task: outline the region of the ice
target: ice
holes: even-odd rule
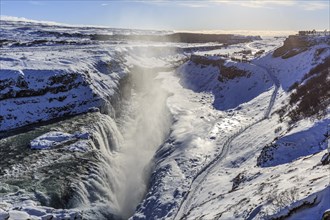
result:
[[[46,211],[41,208],[28,206],[23,206],[25,207],[21,210],[32,216],[38,216],[40,217],[46,215]]]
[[[57,131],[52,131],[47,133],[46,133],[34,139],[30,142],[30,145],[31,149],[36,149],[38,150],[55,148],[66,143],[79,139],[84,139],[86,140],[90,138],[90,134],[87,132],[76,132],[75,134],[71,134],[63,132]],[[72,151],[88,151],[89,147],[90,148],[87,141],[82,140],[70,145],[69,146],[65,148],[69,150]]]
[[[74,133],[74,137],[78,138],[79,139],[89,139],[90,137],[90,133],[86,131],[82,132],[78,132]]]
[[[88,141],[82,140],[83,141],[79,141],[64,148],[70,151],[85,152],[89,151],[91,148]]]
[[[8,219],[9,217],[9,213],[5,211],[1,210],[0,211],[0,219]]]
[[[9,215],[10,219],[29,219],[31,216],[25,212],[24,211],[12,210],[10,212],[9,210]]]
[[[54,132],[49,132],[39,137],[38,137],[30,142],[31,149],[37,149],[39,150],[44,149],[48,149],[53,148],[68,141],[73,139],[74,137],[75,136],[67,133],[61,132],[52,131]]]

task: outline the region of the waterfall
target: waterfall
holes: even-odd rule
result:
[[[157,72],[150,69],[136,67],[132,69],[130,77],[132,86],[129,91],[131,94],[129,100],[123,101],[120,117],[115,119],[108,115],[97,113],[97,120],[93,125],[89,125],[92,135],[91,134],[90,144],[97,154],[95,156],[96,160],[92,162],[93,166],[89,170],[87,177],[83,182],[76,183],[74,189],[75,193],[70,202],[72,207],[83,209],[86,217],[102,219],[116,219],[121,218],[128,219],[134,212],[136,207],[143,198],[147,189],[148,182],[154,154],[159,147],[165,140],[169,133],[171,122],[171,116],[166,104],[168,95],[162,88],[161,81],[156,79]]]
[[[144,69],[135,67],[133,70],[132,78],[135,95],[132,101],[132,113],[123,125],[122,130],[124,141],[123,145],[120,151],[121,153],[117,161],[121,168],[121,182],[120,186],[116,192],[117,193],[121,216],[128,219],[133,213],[138,203],[142,200],[146,190],[150,172],[152,159],[156,151],[165,140],[169,133],[171,122],[171,116],[166,104],[166,101],[169,94],[161,88],[161,81],[155,79],[157,74],[151,69]]]
[[[97,121],[89,127],[92,136],[89,142],[94,152],[93,161],[89,161],[90,163],[89,171],[83,182],[79,182],[75,184],[74,189],[75,192],[73,197],[70,202],[70,206],[76,208],[84,210],[84,216],[93,219],[119,219],[119,204],[115,190],[120,183],[118,177],[121,171],[116,163],[115,159],[118,155],[118,150],[123,142],[123,138],[115,120],[108,115],[97,113],[96,116]]]

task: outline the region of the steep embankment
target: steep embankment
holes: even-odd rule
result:
[[[27,125],[60,117],[79,114],[89,111],[93,107],[97,107],[103,112],[107,111],[110,102],[115,100],[119,93],[119,83],[127,74],[127,69],[124,65],[122,59],[114,53],[111,55],[104,51],[99,50],[97,56],[91,51],[85,51],[77,49],[74,53],[68,53],[68,51],[62,48],[55,48],[35,52],[32,48],[23,48],[15,52],[7,51],[2,54],[0,76],[0,103],[1,107],[0,116],[0,131],[11,129]]]
[[[314,215],[320,218],[330,205],[326,198],[329,190],[328,167],[322,158],[326,151],[328,115],[317,118],[304,118],[292,123],[291,117],[283,117],[281,122],[276,112],[289,102],[292,93],[302,93],[287,90],[295,81],[299,81],[314,68],[322,63],[329,55],[329,46],[321,39],[311,39],[314,43],[308,46],[306,50],[290,57],[273,57],[271,52],[251,62],[255,64],[226,63],[224,69],[232,74],[222,74],[220,66],[224,63],[213,57],[200,58],[201,62],[188,62],[177,70],[181,83],[189,89],[182,89],[175,76],[166,76],[170,91],[175,91],[173,96],[169,98],[170,109],[175,119],[169,141],[157,152],[155,171],[152,175],[149,192],[132,219],[154,218],[159,219],[215,219],[225,219],[234,218],[257,219],[301,216],[302,212],[307,219]],[[237,77],[233,77],[233,73],[237,73]],[[330,106],[326,102],[321,105]]]
[[[203,59],[208,59],[213,62],[203,62],[202,59],[197,60],[194,55],[191,60],[191,61],[182,66],[180,70],[182,72],[181,83],[186,87],[196,92],[207,92],[213,94],[214,98],[213,106],[217,109],[222,110],[227,110],[235,108],[241,104],[249,101],[253,99],[263,92],[267,91],[272,86],[272,82],[270,77],[266,70],[254,66],[247,63],[238,63],[230,61],[225,61],[221,59],[211,60],[207,57]]]
[[[264,111],[273,91],[266,90],[272,86],[267,72],[260,68],[246,64],[236,66],[232,63],[226,63],[227,72],[219,76],[219,66],[224,63],[220,60],[208,61],[209,65],[196,61],[196,57],[192,57],[192,61],[187,62],[176,71],[180,75],[179,79],[169,74],[162,76],[166,79],[167,89],[174,94],[169,99],[169,106],[175,120],[169,140],[159,151],[156,157],[157,165],[151,179],[151,188],[144,201],[138,209],[133,219],[150,218],[173,219],[180,205],[184,201],[191,191],[195,191],[197,185],[210,168],[228,152],[233,133],[244,131],[244,127],[250,125],[252,116],[256,122],[264,117]],[[255,96],[259,97],[252,99],[254,104],[266,97],[265,107],[263,102],[259,103],[261,111],[249,111],[250,106],[244,105],[244,100]],[[233,97],[243,97],[234,103],[238,110],[230,110],[228,106],[222,106],[229,111],[220,111],[215,108],[221,104],[232,105],[226,95]],[[240,73],[234,77],[228,73],[233,70]],[[224,103],[219,102],[216,97],[223,97]],[[265,95],[257,95],[258,92],[267,91]],[[181,88],[186,85],[189,89]],[[192,198],[190,206],[194,203]],[[230,87],[236,86],[236,90]],[[221,83],[219,77],[223,78]],[[246,94],[245,98],[242,94]]]
[[[127,82],[128,70],[121,55],[110,49],[106,51],[99,47],[77,48],[73,51],[69,48],[61,46],[51,47],[20,47],[13,49],[3,49],[1,58],[0,83],[1,87],[0,96],[0,130],[5,132],[1,133],[0,147],[1,155],[0,163],[1,167],[1,217],[19,219],[43,217],[48,218],[80,218],[84,216],[90,218],[109,218],[118,216],[119,210],[115,195],[111,189],[115,185],[118,168],[110,162],[113,155],[120,147],[122,137],[115,121],[115,114],[119,114],[120,102],[124,87]],[[82,214],[83,207],[92,207],[86,211]],[[17,129],[8,132],[7,129]]]

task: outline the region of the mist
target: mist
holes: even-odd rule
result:
[[[120,148],[118,157],[116,159],[120,170],[119,177],[121,185],[115,191],[120,209],[120,216],[126,219],[133,214],[138,203],[142,200],[147,188],[151,167],[152,169],[152,159],[155,152],[158,148],[165,140],[168,134],[171,123],[171,116],[165,102],[169,94],[161,87],[161,81],[156,79],[157,73],[154,69],[150,69],[138,67],[134,67],[131,72],[132,81],[133,83],[131,103],[127,110],[128,112],[121,129],[124,137],[124,142]]]

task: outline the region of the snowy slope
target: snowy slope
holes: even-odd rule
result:
[[[1,82],[0,100],[1,110],[0,109],[1,121],[0,130],[5,130],[22,126],[63,116],[73,115],[88,111],[92,107],[97,107],[102,110],[116,93],[118,90],[118,85],[120,81],[128,72],[127,68],[121,64],[121,59],[117,57],[113,51],[110,56],[109,51],[105,51],[101,49],[91,50],[77,50],[73,53],[61,48],[52,48],[40,50],[40,48],[26,48],[15,52],[7,50],[2,53],[0,74]]]
[[[182,74],[181,81],[184,86],[197,92],[208,92],[213,94],[214,98],[213,106],[218,109],[222,110],[226,110],[238,107],[240,105],[253,99],[261,93],[271,89],[272,84],[270,78],[265,70],[246,63],[235,63],[230,61],[225,64],[226,67],[231,67],[233,66],[245,72],[246,72],[246,77],[237,77],[231,80],[224,80],[219,83],[219,68],[211,66],[205,67],[199,66],[192,62],[188,62],[177,71]],[[220,68],[220,77],[221,75],[221,66]]]
[[[328,137],[326,136],[329,122],[329,116],[318,120],[303,120],[290,127],[285,121],[280,123],[278,115],[273,112],[282,107],[291,93],[286,92],[289,86],[303,77],[315,65],[322,62],[328,55],[329,45],[318,44],[299,54],[288,59],[273,58],[271,53],[253,60],[251,64],[231,63],[226,64],[250,71],[249,77],[238,77],[224,83],[218,81],[219,69],[211,65],[197,65],[191,62],[185,64],[177,70],[180,81],[171,73],[164,73],[163,77],[166,83],[166,88],[174,94],[168,101],[172,113],[175,119],[169,139],[159,150],[155,159],[156,166],[150,182],[151,188],[132,219],[264,219],[289,216],[293,219],[298,219],[302,216],[306,219],[320,219],[325,211],[330,207],[330,203],[327,197],[329,193],[329,165],[322,165],[320,161],[326,152]],[[320,48],[326,48],[320,56],[315,52]],[[248,89],[255,82],[259,83],[254,88]],[[189,89],[180,90],[181,84]],[[262,166],[257,166],[259,161],[263,161]]]
[[[300,82],[305,74],[307,74],[311,69],[324,61],[328,56],[329,58],[330,50],[329,45],[322,41],[320,43],[315,45],[308,48],[308,50],[298,54],[298,55],[285,59],[278,57],[274,58],[271,53],[261,58],[256,60],[255,63],[260,65],[267,66],[271,70],[272,70],[281,83],[281,87],[285,90],[288,90],[289,87],[296,82]]]

